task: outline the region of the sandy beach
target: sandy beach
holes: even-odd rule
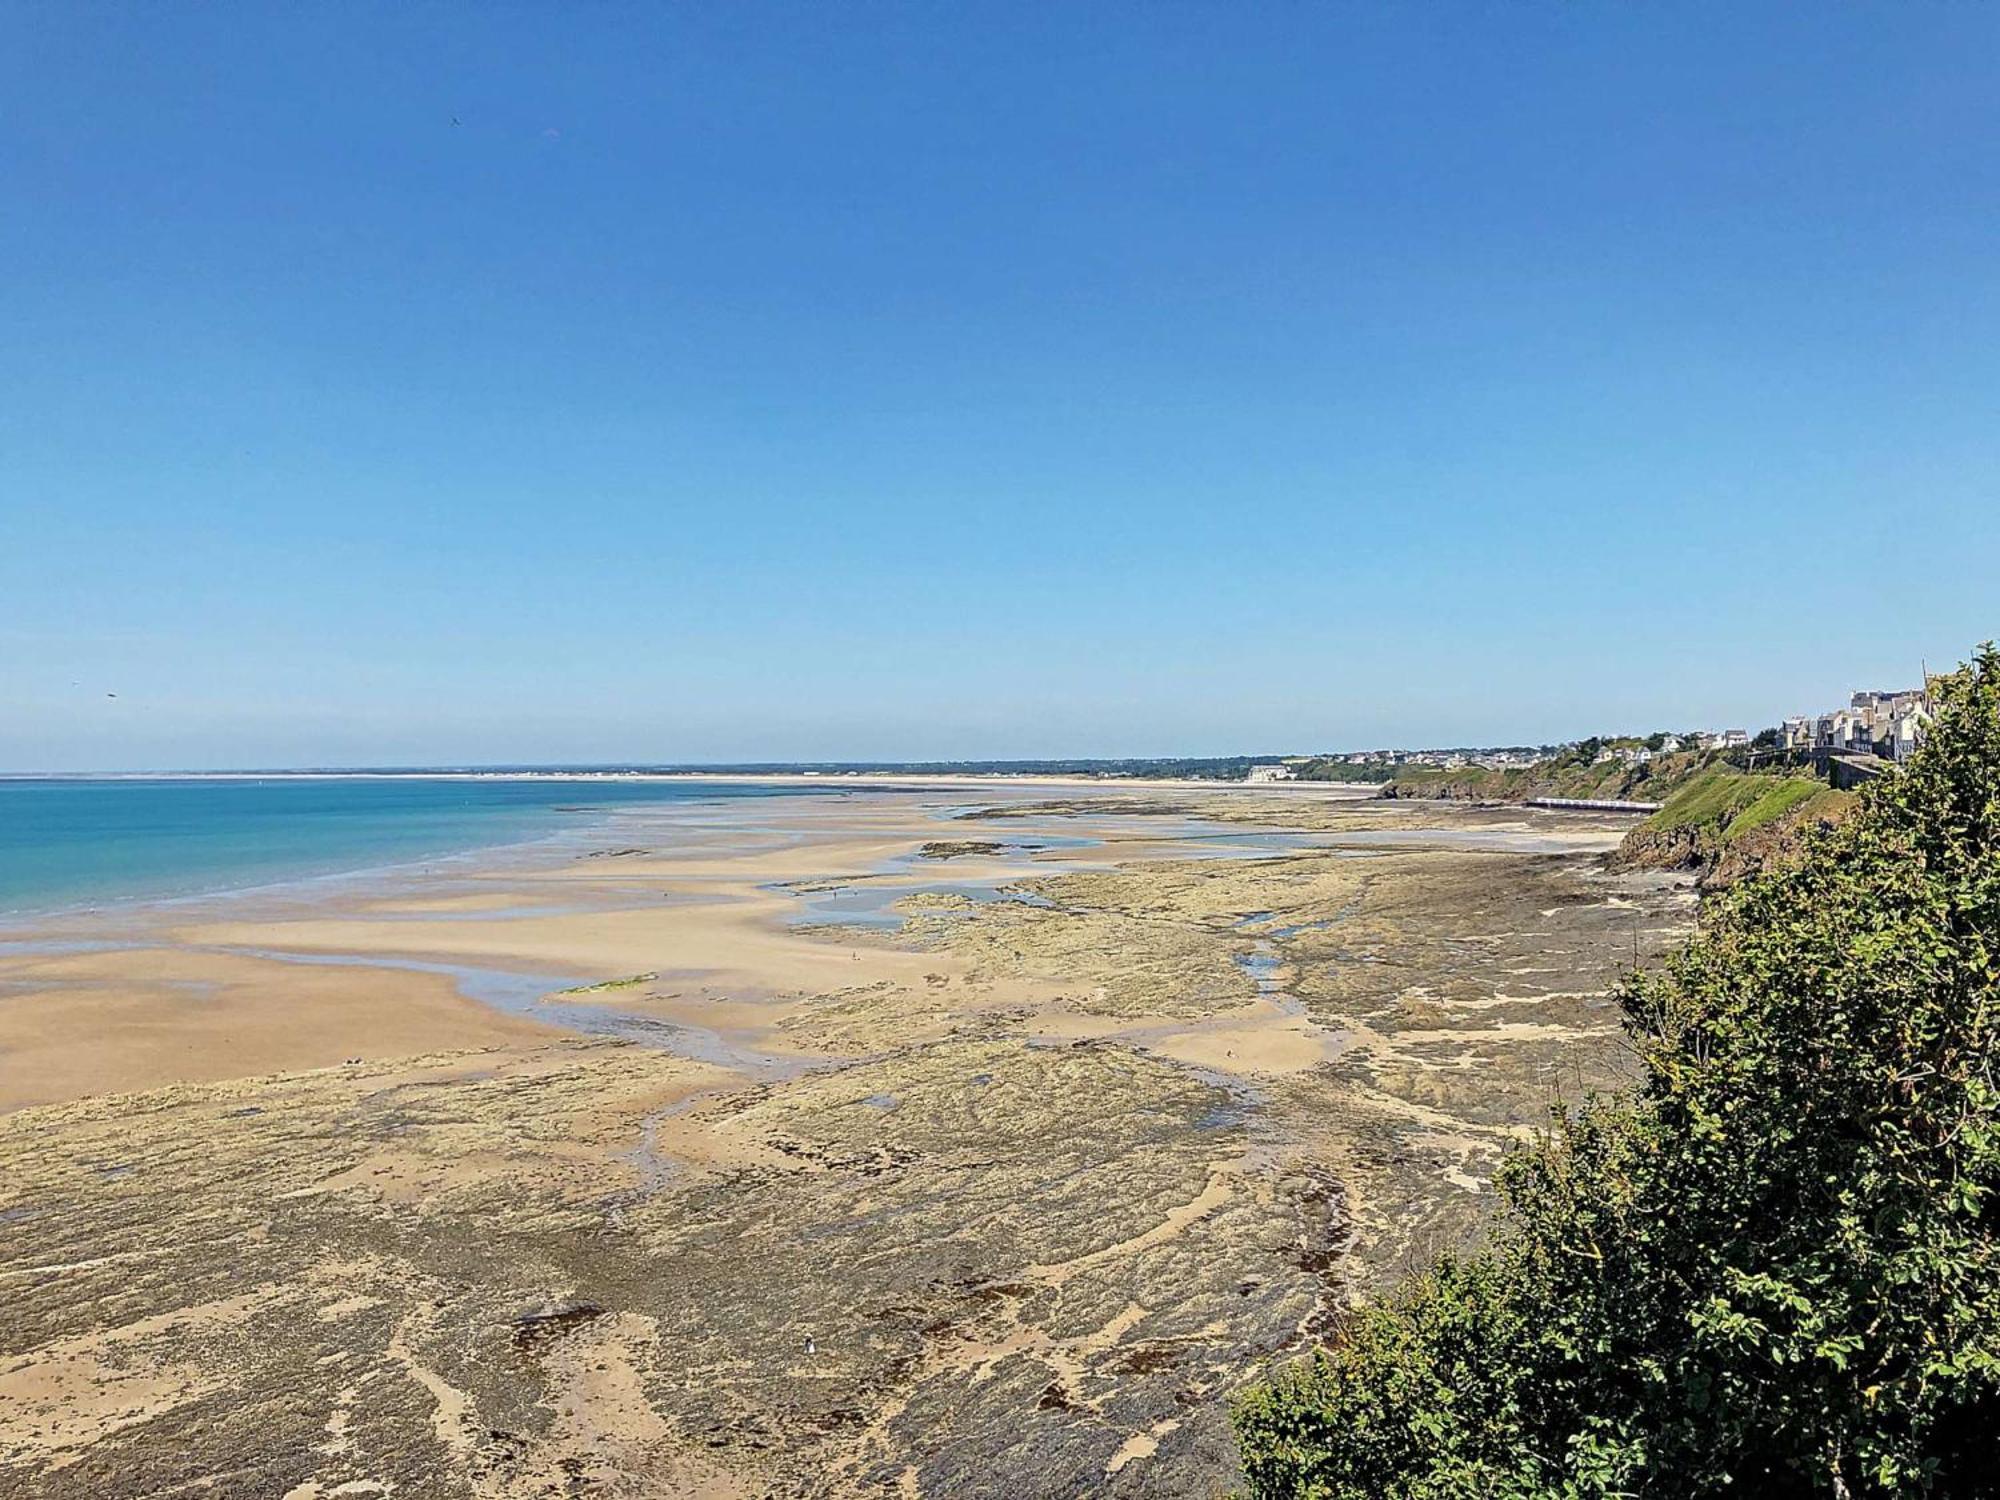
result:
[[[1476,1223],[1493,1164],[1554,1093],[1615,1077],[1620,1061],[1604,990],[1637,949],[1654,952],[1687,921],[1687,891],[1599,869],[1624,825],[1610,818],[1373,801],[1346,789],[938,781],[899,789],[629,809],[574,840],[347,881],[61,916],[0,932],[0,1216],[13,1227],[0,1268],[14,1294],[0,1350],[0,1480],[52,1496],[99,1494],[106,1475],[142,1476],[148,1493],[237,1473],[243,1494],[428,1493],[521,1497],[578,1474],[616,1494],[984,1494],[979,1474],[1013,1473],[1034,1493],[1210,1494],[1230,1482],[1226,1399],[1412,1251]]]
[[[945,956],[828,941],[849,913],[810,911],[812,887],[858,893],[887,911],[901,895],[968,884],[991,887],[1120,859],[1167,859],[1217,848],[1229,825],[1204,826],[1190,845],[1157,836],[1156,819],[1120,817],[1112,809],[1178,786],[1217,796],[1213,783],[1142,782],[1110,792],[1092,778],[932,778],[835,799],[801,798],[748,811],[718,835],[707,828],[714,809],[627,812],[579,857],[510,852],[444,875],[412,868],[339,892],[317,893],[315,883],[244,896],[128,907],[0,928],[0,982],[10,999],[0,1019],[0,1110],[100,1093],[342,1063],[361,1049],[375,1057],[543,1040],[565,1021],[559,1008],[534,1019],[508,1012],[539,998],[538,975],[556,992],[653,973],[648,1012],[689,1027],[755,1032],[768,1044],[788,1012],[773,1000],[879,983],[912,984],[935,972],[962,980],[964,964]],[[1101,802],[1096,816],[1060,815],[1054,838],[1089,845],[959,854],[948,863],[916,857],[923,843],[950,837],[959,802],[907,791],[914,784],[933,792],[974,791],[1003,806],[1058,789],[1092,788]],[[484,1004],[463,991],[468,969],[499,976],[507,998]],[[991,991],[995,1004],[1033,999],[1037,987],[1018,978]],[[1353,803],[1360,793],[1315,787],[1302,793],[1317,805]],[[1009,842],[1034,844],[1032,825],[1009,829]],[[603,990],[586,998],[599,1005],[629,998]],[[762,778],[780,784],[812,781],[797,775]]]

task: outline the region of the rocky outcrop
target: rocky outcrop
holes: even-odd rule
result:
[[[1799,813],[1722,846],[1702,876],[1701,884],[1704,889],[1716,889],[1732,885],[1775,864],[1798,857],[1812,828],[1840,823],[1853,814],[1859,801],[1847,795],[1837,799],[1829,798],[1800,809]]]
[[[1609,860],[1611,867],[1619,870],[1648,869],[1675,870],[1701,868],[1715,857],[1719,831],[1707,827],[1685,826],[1661,829],[1642,825],[1629,832]]]
[[[1608,861],[1613,869],[1699,870],[1701,889],[1708,890],[1730,886],[1798,853],[1811,829],[1843,821],[1857,805],[1853,797],[1831,792],[1816,797],[1771,822],[1732,836],[1728,823],[1708,822],[1661,827],[1652,819],[1629,832]]]

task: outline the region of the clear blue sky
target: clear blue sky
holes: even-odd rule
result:
[[[0,765],[18,769],[410,762],[1200,753],[1553,738],[1667,724],[1759,724],[1952,659],[2000,628],[2000,11],[1992,5],[1270,5],[95,6],[70,3],[0,10]]]

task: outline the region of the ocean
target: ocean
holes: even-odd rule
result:
[[[120,901],[181,897],[420,862],[554,835],[624,806],[778,795],[816,789],[751,783],[418,777],[244,777],[184,778],[0,778],[0,914],[38,913]]]

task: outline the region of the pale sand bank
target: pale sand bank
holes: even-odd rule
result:
[[[550,1026],[504,1014],[462,995],[448,976],[405,970],[316,967],[240,955],[148,948],[54,955],[0,966],[0,1110],[94,1095],[340,1064],[352,1056],[397,1057],[449,1049],[544,1043],[559,1034]]]

